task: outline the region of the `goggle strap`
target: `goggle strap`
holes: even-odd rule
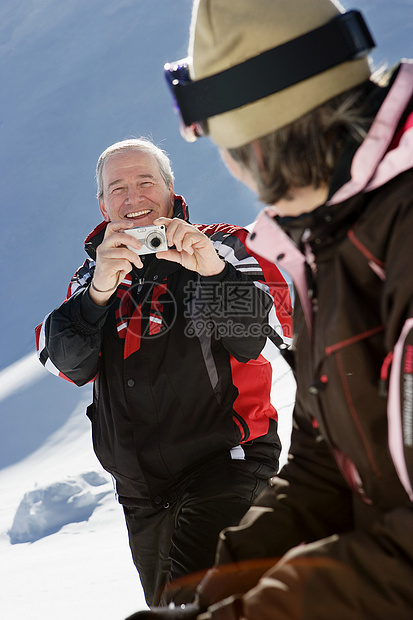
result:
[[[363,57],[376,46],[360,11],[349,11],[334,18],[326,24],[299,37],[219,73],[202,79],[183,84],[178,80],[171,85],[184,122],[187,126],[253,102],[289,87],[346,61]]]

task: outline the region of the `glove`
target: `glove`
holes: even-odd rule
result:
[[[199,605],[195,603],[174,607],[156,607],[152,609],[137,612],[125,619],[126,620],[196,620],[197,617],[201,612]]]

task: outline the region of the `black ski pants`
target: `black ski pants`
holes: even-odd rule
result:
[[[195,471],[179,485],[178,499],[173,504],[158,508],[123,505],[133,560],[140,577],[148,606],[167,604],[172,599],[177,604],[191,601],[193,596],[193,582],[185,584],[184,576],[207,569],[214,564],[219,532],[226,527],[237,525],[252,503],[265,487],[274,470],[269,466],[250,460],[234,460],[227,456],[217,458]],[[168,595],[163,592],[165,585],[177,579],[180,585],[175,589],[168,586]]]

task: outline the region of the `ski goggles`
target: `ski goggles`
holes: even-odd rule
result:
[[[186,85],[194,84],[189,73],[189,67],[190,57],[171,63],[164,64],[164,74],[168,85],[172,94],[173,104],[173,108],[179,117],[179,127],[181,135],[187,142],[195,142],[199,137],[207,135],[207,125],[206,121],[200,120],[192,120],[193,114],[190,110],[191,106],[186,103],[186,97],[182,98],[182,88]]]
[[[338,15],[326,24],[299,37],[221,72],[198,80],[192,80],[189,73],[189,58],[166,64],[164,68],[164,74],[172,95],[174,108],[180,117],[180,129],[182,137],[189,142],[193,142],[200,137],[208,134],[207,122],[209,118],[243,106],[276,93],[344,62],[365,57],[376,45],[360,12],[354,10]]]

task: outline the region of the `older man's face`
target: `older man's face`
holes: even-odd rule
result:
[[[157,217],[172,217],[174,202],[174,190],[173,185],[167,187],[160,173],[156,159],[153,155],[135,150],[129,150],[124,152],[112,155],[105,163],[103,169],[103,196],[99,200],[99,205],[105,221],[132,220],[135,226],[150,226]]]

